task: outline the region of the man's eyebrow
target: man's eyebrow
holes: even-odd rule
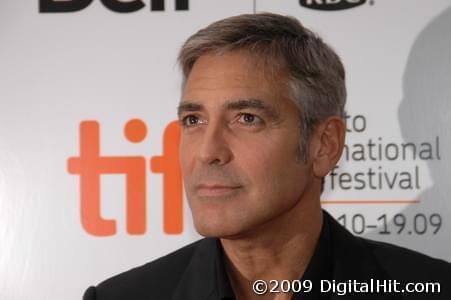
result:
[[[255,109],[258,110],[262,111],[264,113],[269,117],[276,119],[280,116],[279,115],[274,107],[268,105],[263,101],[259,99],[240,99],[242,100],[230,101],[225,104],[225,108],[229,110]]]
[[[185,112],[193,112],[200,111],[204,110],[204,109],[203,105],[197,103],[186,101],[184,101],[180,103],[177,109],[177,114],[180,119],[181,114]]]
[[[237,100],[227,101],[224,105],[225,110],[235,110],[252,109],[261,111],[269,117],[274,119],[278,119],[279,115],[275,108],[266,104],[265,102],[259,99],[241,99]],[[177,114],[179,118],[185,112],[196,112],[204,110],[204,106],[198,103],[189,101],[182,101],[179,105],[177,109]]]

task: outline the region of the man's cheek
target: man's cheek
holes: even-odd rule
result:
[[[239,161],[242,166],[248,166],[248,169],[253,170],[260,169],[259,166],[270,164],[272,159],[270,154],[264,146],[260,145],[259,147],[245,144],[244,143],[241,147],[233,149],[233,152],[235,156],[235,159]]]
[[[182,142],[181,141],[180,148],[180,161],[183,177],[187,176],[189,172],[190,173],[194,166],[194,162],[195,154],[194,149],[191,148],[189,144]]]

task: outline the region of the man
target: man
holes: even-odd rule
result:
[[[214,23],[190,37],[183,46],[179,58],[184,77],[181,101],[178,110],[181,127],[180,157],[186,192],[196,228],[205,238],[157,260],[114,277],[86,291],[84,299],[194,299],[199,300],[218,299],[387,299],[450,299],[451,266],[446,262],[430,258],[409,250],[352,236],[321,209],[320,200],[323,179],[339,160],[344,145],[345,127],[343,120],[346,93],[344,69],[338,56],[318,37],[293,18],[266,13],[232,17]],[[399,280],[398,290],[404,289],[409,282],[431,282],[440,284],[440,293],[394,293],[394,280]],[[368,290],[372,280],[376,280],[380,291]],[[357,288],[355,281],[362,287],[366,283],[367,291]]]

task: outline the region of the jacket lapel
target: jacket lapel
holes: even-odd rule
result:
[[[391,279],[378,262],[376,258],[367,247],[363,239],[354,236],[338,223],[338,222],[326,212],[324,214],[328,220],[330,228],[332,253],[334,265],[333,268],[333,279],[337,282],[346,282],[349,280],[356,280],[359,282],[365,282],[370,283],[372,279]],[[334,293],[330,300],[356,299],[360,298],[365,300],[398,299],[402,299],[400,294],[377,293],[353,294],[352,295],[340,296]]]
[[[216,292],[216,284],[215,265],[216,257],[218,254],[216,240],[208,238],[201,241],[182,277],[173,295],[172,300],[200,300],[215,299],[214,296]]]

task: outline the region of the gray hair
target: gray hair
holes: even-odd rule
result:
[[[196,60],[204,54],[215,54],[219,55],[238,50],[247,50],[258,62],[262,62],[268,70],[274,73],[284,71],[288,76],[287,86],[290,97],[299,109],[300,115],[301,138],[300,145],[300,158],[305,161],[308,159],[308,144],[315,125],[330,116],[337,116],[344,117],[344,108],[346,100],[345,71],[338,55],[314,33],[305,27],[296,18],[270,13],[260,13],[256,14],[246,14],[227,18],[213,23],[193,35],[184,43],[179,54],[178,60],[183,72],[183,86]]]

